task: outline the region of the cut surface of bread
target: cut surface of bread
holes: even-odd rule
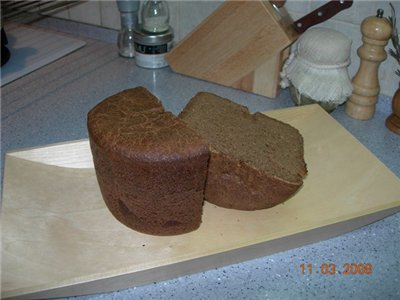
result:
[[[206,200],[220,206],[245,210],[251,210],[269,208],[286,200],[300,188],[307,171],[304,160],[303,139],[298,130],[287,124],[259,113],[251,114],[247,108],[231,101],[210,93],[200,92],[193,98],[180,114],[180,118],[205,139],[207,140],[211,151],[205,194]]]
[[[93,108],[88,114],[88,133],[97,177],[104,200],[111,213],[122,223],[131,228],[141,232],[156,235],[174,235],[192,231],[200,227],[209,152],[206,142],[180,119],[163,109],[161,102],[143,87],[123,91],[106,99]]]

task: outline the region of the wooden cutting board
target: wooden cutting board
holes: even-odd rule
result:
[[[316,105],[266,112],[271,116],[289,123],[299,129],[305,139],[305,156],[309,172],[302,188],[296,195],[284,203],[271,209],[249,212],[225,209],[206,203],[204,207],[203,223],[197,231],[175,237],[157,237],[138,233],[125,227],[115,220],[106,208],[101,197],[92,166],[91,154],[87,140],[77,141],[8,153],[6,156],[2,216],[2,298],[25,299],[68,296],[109,291],[145,284],[270,254],[342,234],[400,211],[400,180],[360,143],[328,114]]]

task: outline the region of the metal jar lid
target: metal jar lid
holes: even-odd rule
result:
[[[144,45],[149,45],[147,46],[166,44],[172,41],[174,37],[173,31],[172,27],[168,27],[170,28],[165,32],[158,34],[154,34],[146,32],[143,31],[141,27],[136,27],[133,34],[134,36],[134,41],[137,43]]]

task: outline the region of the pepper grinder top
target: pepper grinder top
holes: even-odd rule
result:
[[[366,120],[371,118],[375,111],[375,106],[380,90],[378,74],[379,64],[387,58],[387,53],[384,49],[390,38],[392,30],[391,26],[383,16],[383,10],[379,9],[376,16],[371,16],[364,19],[361,25],[361,29],[363,45],[358,49],[357,53],[360,58],[360,66],[352,81],[353,89],[352,95],[346,104],[345,111],[349,116],[355,119]]]
[[[391,26],[383,16],[384,12],[382,9],[377,9],[377,16],[371,16],[364,19],[361,25],[361,30],[363,37],[363,42],[366,42],[370,44],[377,45],[385,46],[388,42],[391,36],[392,28]],[[386,59],[386,52],[382,51],[383,52]]]

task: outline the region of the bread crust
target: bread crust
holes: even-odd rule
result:
[[[209,152],[207,145],[196,133],[171,114],[163,111],[161,103],[143,87],[125,91],[106,99],[90,111],[88,115],[88,133],[97,177],[104,201],[115,218],[125,225],[133,229],[144,233],[156,235],[175,235],[189,232],[198,228],[201,223],[202,210]],[[144,97],[146,105],[138,104],[134,97]]]

